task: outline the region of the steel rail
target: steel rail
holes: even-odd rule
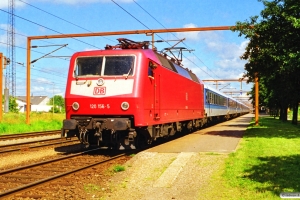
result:
[[[123,153],[105,160],[86,165],[82,167],[76,168],[76,169],[65,172],[46,178],[37,181],[9,190],[2,193],[0,193],[0,197],[8,197],[16,194],[20,192],[24,192],[32,188],[45,183],[68,175],[76,172],[81,171],[94,166],[105,163],[112,160],[122,157],[128,154],[128,151],[127,153]],[[95,149],[79,153],[78,154],[52,160],[34,164],[17,168],[4,171],[0,172],[0,175],[6,174],[12,172],[18,171],[23,169],[27,169],[28,167],[37,166],[41,164],[44,164],[54,162],[60,160],[67,159],[71,157],[75,157],[93,151],[97,150],[100,148],[96,149]]]
[[[18,138],[16,139],[29,137],[33,136],[38,137],[46,135],[56,134],[60,134],[60,130],[51,130],[53,131],[48,131],[32,132],[24,133],[12,134],[8,134],[0,135],[0,140],[13,139]]]
[[[19,167],[6,170],[0,171],[0,175],[3,175],[9,173],[18,171],[23,170],[28,168],[37,166],[50,163],[53,162],[59,161],[61,160],[68,159],[70,158],[79,156],[93,151],[99,150],[101,148],[95,148],[97,149],[93,149],[86,151],[70,155],[61,157],[62,158],[57,158],[49,160],[36,163],[24,166]]]
[[[54,145],[58,144],[62,144],[74,142],[78,142],[78,140],[67,140],[63,141],[59,141],[57,142],[44,144],[32,146],[28,146],[17,148],[9,149],[5,150],[1,150],[0,153],[0,154],[5,153],[16,151],[19,151],[25,149],[41,148],[42,147]],[[5,145],[0,145],[0,148],[7,148],[16,146],[20,146],[29,144],[33,144],[35,143],[51,141],[56,140],[63,140],[63,138],[56,138],[52,139],[42,140],[28,142],[22,143],[11,144]]]

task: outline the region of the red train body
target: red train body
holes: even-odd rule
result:
[[[205,113],[204,108],[203,83],[190,71],[183,68],[174,62],[162,55],[150,49],[139,48],[129,49],[116,49],[110,48],[107,50],[102,50],[79,52],[74,54],[71,58],[65,96],[66,112],[66,118],[63,123],[62,134],[65,137],[70,137],[76,135],[82,143],[88,146],[92,144],[117,148],[134,148],[142,146],[146,143],[150,143],[157,138],[172,135],[179,131],[187,131],[195,127],[201,127],[204,123],[204,119]]]

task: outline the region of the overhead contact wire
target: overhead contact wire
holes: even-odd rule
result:
[[[47,29],[57,33],[61,35],[65,35],[65,34],[60,32],[48,27],[42,25],[27,19],[17,15],[9,12],[2,9],[0,9],[0,11],[4,12],[8,14],[14,15],[14,16],[26,21],[32,23],[36,25]],[[102,49],[98,47],[91,44],[85,42],[76,38],[72,37],[71,38],[80,42],[96,48],[98,49]]]
[[[93,32],[85,28],[74,23],[64,19],[63,18],[53,14],[49,12],[39,8],[33,5],[28,3],[21,0],[18,1],[22,1],[21,2],[28,5],[34,8],[50,15],[63,21],[73,25],[77,27],[82,29],[91,33],[93,33]],[[102,37],[106,39],[114,42],[114,41],[106,37],[102,36]]]
[[[163,27],[166,29],[168,29],[153,16],[139,4],[134,0],[132,1],[134,2],[145,12],[151,17],[158,23]],[[213,71],[211,71],[212,70],[208,67],[206,65],[202,60],[193,53],[194,56],[199,60],[214,74],[219,78]],[[201,70],[208,75],[213,78],[213,77],[198,66],[193,62],[191,62]],[[176,38],[179,39],[174,33],[170,33]],[[183,42],[182,42],[185,46],[189,48],[188,45],[187,45]],[[185,56],[184,57],[187,59]],[[188,60],[190,61],[189,58]]]

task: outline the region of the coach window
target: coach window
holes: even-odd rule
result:
[[[216,94],[213,95],[214,100],[214,104],[218,104],[215,102],[217,101]]]
[[[206,93],[206,103],[209,103],[209,100],[208,96],[209,92],[207,90]]]

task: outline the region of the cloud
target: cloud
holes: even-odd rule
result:
[[[110,0],[21,0],[23,1],[32,4],[30,3],[41,2],[48,2],[58,4],[67,4],[72,5],[85,4],[102,3],[114,3]],[[8,0],[1,0],[0,3],[0,8],[3,9],[7,10],[8,8]],[[23,7],[27,4],[20,1],[14,1],[14,4],[15,8]],[[133,3],[133,1],[131,0],[113,0],[117,3]]]
[[[53,82],[48,79],[44,78],[37,78],[36,77],[35,82],[37,82],[41,84],[52,84],[53,86]]]
[[[40,86],[33,86],[31,90],[31,93],[38,92],[46,91],[45,90],[45,88]]]
[[[197,30],[196,32],[192,31],[190,32],[180,32],[176,34],[179,39],[181,39],[185,38],[186,40],[199,41],[200,37],[199,38],[199,33]],[[187,24],[182,27],[184,28],[196,28],[197,26],[195,24],[191,23],[189,24]]]
[[[2,0],[1,2],[0,0],[0,8],[7,8],[8,6],[8,1],[6,1]]]
[[[7,46],[6,42],[7,44],[7,33],[6,31],[2,31],[2,30],[6,30],[7,29],[7,25],[3,24],[0,24],[1,33],[3,34],[0,34],[0,47],[5,47]]]
[[[47,94],[51,95],[49,94],[54,95],[52,94],[56,95],[60,95],[63,96],[63,92],[58,88],[54,87],[55,88],[51,87],[47,87],[49,88],[45,88],[46,95]]]
[[[8,7],[8,0],[1,0],[0,3],[0,8],[2,9],[6,9],[7,11]],[[18,1],[14,1],[14,4],[15,8],[19,7],[23,7],[24,5],[22,2]]]
[[[1,34],[0,35],[0,47],[7,47],[7,42],[8,42],[7,38],[7,34],[8,26],[7,24],[0,24],[0,33],[3,33]],[[26,43],[26,38],[20,34],[15,34],[15,46],[20,46]],[[18,33],[18,30],[15,30],[15,33]]]
[[[100,50],[95,48],[90,48],[86,47],[88,48],[83,49],[83,51],[89,51]]]
[[[110,0],[27,0],[28,3],[35,2],[49,2],[59,4],[65,4],[74,5],[85,4],[102,3],[114,3]],[[134,1],[130,0],[113,0],[117,3],[131,3]]]
[[[176,34],[177,38],[186,38],[186,43],[190,42],[194,44],[192,46],[201,47],[201,55],[199,55],[198,49],[190,56],[184,58],[183,63],[184,67],[192,70],[199,78],[203,80],[208,79],[236,79],[241,78],[244,73],[244,66],[246,62],[245,60],[241,60],[240,57],[243,54],[248,43],[248,41],[243,41],[239,43],[226,41],[224,36],[224,32],[220,31],[202,31],[198,32],[182,32]],[[189,28],[195,28],[198,26],[190,22],[182,27]],[[204,63],[201,61],[203,59]]]
[[[224,40],[222,34],[214,32],[201,32],[198,37],[202,38],[205,48],[204,46],[205,51],[209,52],[215,55],[214,60],[214,72],[218,77],[235,78],[241,77],[244,71],[244,66],[246,62],[245,60],[241,60],[240,57],[243,54],[248,43],[248,41],[243,41],[240,43],[228,42]]]
[[[247,41],[243,41],[243,42],[239,44],[223,42],[217,52],[220,59],[219,60],[215,62],[215,65],[219,67],[222,71],[228,71],[231,73],[226,77],[231,78],[241,78],[244,71],[244,66],[246,62],[245,60],[241,60],[240,57],[244,52],[246,46],[248,42]]]

